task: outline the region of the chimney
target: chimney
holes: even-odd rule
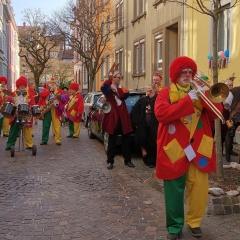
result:
[[[23,27],[26,27],[26,23],[24,21],[23,23]]]

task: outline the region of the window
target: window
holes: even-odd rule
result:
[[[219,16],[218,29],[218,51],[223,51],[229,49],[230,31],[230,9],[226,9],[230,7],[230,4],[226,4],[228,5],[222,6],[223,10],[220,14]]]
[[[124,24],[124,15],[123,0],[119,2],[116,6],[116,14],[115,12],[116,18],[115,29],[118,30],[123,28]]]
[[[121,76],[123,76],[123,68],[124,64],[123,60],[124,62],[123,53],[123,48],[120,49],[115,52],[115,62],[118,63],[119,63],[119,71]]]
[[[104,79],[104,60],[102,57],[101,62],[101,66],[100,71],[101,77],[100,75],[101,80]]]
[[[106,61],[105,59],[106,63],[106,76],[107,76],[110,70],[110,57],[108,54],[106,57]]]
[[[135,18],[136,18],[145,12],[145,0],[134,0],[134,4]]]
[[[109,40],[110,38],[110,15],[108,15],[106,21],[106,40]]]
[[[51,57],[57,57],[58,55],[58,53],[56,52],[51,52]]]
[[[158,34],[160,35],[155,36],[155,55],[156,53],[155,58],[155,65],[154,70],[157,71],[162,70],[163,57],[162,48],[163,41],[162,34]]]
[[[141,39],[141,40],[134,43],[134,65],[133,63],[134,69],[134,74],[144,74],[145,72],[145,39]]]

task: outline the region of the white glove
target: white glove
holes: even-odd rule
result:
[[[204,91],[203,87],[199,86],[197,86],[198,90],[202,92],[204,95],[205,93],[205,89]]]
[[[191,90],[188,94],[192,100],[199,100],[199,99],[197,95],[197,90]]]

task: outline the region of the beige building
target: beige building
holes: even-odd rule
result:
[[[181,46],[184,42],[182,33],[184,30],[183,25],[184,13],[183,8],[173,3],[171,3],[166,6],[155,0],[134,0],[130,1],[124,0],[115,0],[115,9],[117,18],[115,35],[116,41],[115,60],[120,62],[120,66],[124,79],[122,84],[131,89],[139,89],[148,85],[152,80],[152,75],[155,73],[159,73],[163,75],[163,85],[168,85],[169,81],[168,72],[169,65],[174,58],[183,54]]]

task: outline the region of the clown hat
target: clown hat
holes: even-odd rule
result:
[[[16,87],[18,88],[22,85],[26,87],[27,87],[28,83],[26,78],[23,76],[21,76],[16,82]]]
[[[71,89],[78,91],[79,89],[79,85],[76,83],[71,83],[69,87]]]
[[[48,79],[48,83],[56,83],[55,79],[52,77]]]
[[[8,79],[4,76],[0,76],[0,82],[4,81],[6,85],[8,83]]]

